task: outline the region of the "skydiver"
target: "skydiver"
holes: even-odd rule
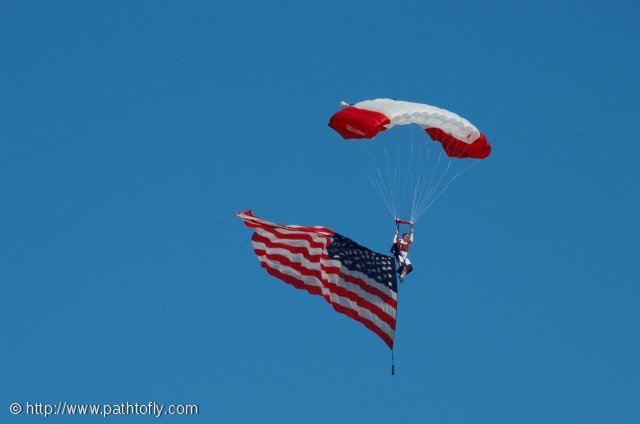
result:
[[[397,227],[394,238],[394,243],[397,247],[395,256],[398,264],[397,274],[400,274],[399,278],[402,283],[407,274],[413,271],[412,265],[408,257],[409,246],[413,241],[413,235],[414,231],[412,226],[409,233],[411,234],[403,233],[402,237],[398,237],[399,231]]]

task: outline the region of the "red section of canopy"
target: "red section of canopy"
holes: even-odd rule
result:
[[[455,138],[450,134],[438,128],[427,128],[425,130],[432,139],[441,143],[447,155],[447,156],[455,158],[469,158],[484,159],[491,153],[491,147],[486,139],[481,133],[480,137],[471,143],[468,143]]]
[[[380,132],[385,130],[390,121],[388,117],[378,112],[351,107],[346,107],[333,115],[330,120],[329,126],[340,134],[343,138],[348,139],[372,138]]]

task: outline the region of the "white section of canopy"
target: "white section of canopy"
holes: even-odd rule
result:
[[[357,108],[378,112],[386,116],[390,119],[391,123],[388,128],[398,125],[416,124],[424,128],[438,128],[452,135],[457,139],[467,143],[471,143],[480,137],[481,133],[475,126],[465,119],[454,113],[431,105],[381,98],[383,99],[367,100],[352,105]]]

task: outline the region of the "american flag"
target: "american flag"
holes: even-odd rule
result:
[[[252,239],[252,246],[262,266],[271,275],[295,287],[323,297],[338,311],[363,324],[379,336],[392,350],[396,323],[397,295],[397,282],[393,257],[376,253],[333,231],[323,227],[306,227],[295,225],[282,225],[269,222],[253,216],[250,210],[236,215],[243,220],[246,226],[255,229]]]

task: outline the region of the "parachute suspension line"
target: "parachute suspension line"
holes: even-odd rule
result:
[[[413,188],[414,172],[416,167],[418,170],[418,175],[420,161],[415,156],[419,156],[420,150],[415,147],[423,145],[415,143],[421,143],[421,140],[417,140],[415,132],[409,132],[409,143],[405,140],[399,140],[399,133],[395,133],[396,157],[397,162],[395,168],[404,170],[404,175],[402,175],[402,182],[398,181],[401,185],[402,190],[400,195],[399,202],[396,206],[396,211],[400,213],[400,215],[396,214],[395,218],[405,217],[404,212],[406,211],[399,211],[399,205],[405,205],[405,199],[408,195],[412,198],[414,197]],[[401,146],[409,146],[408,150],[401,151]]]
[[[387,193],[386,187],[384,185],[384,180],[381,175],[379,169],[376,169],[377,173],[376,178],[369,176],[369,179],[373,186],[376,191],[391,215],[393,216],[393,212],[390,199],[388,198]]]
[[[402,151],[401,147],[405,145],[400,138],[400,133],[393,133],[394,140],[391,146],[395,146],[395,151],[392,156],[388,154],[385,146],[384,151],[387,162],[387,166],[392,166],[394,170],[393,187],[393,197],[395,202],[394,207],[394,219],[399,218],[402,213],[400,206],[404,204],[404,200],[408,190],[408,184],[411,173],[411,155],[408,159],[404,156],[405,152]],[[402,175],[401,170],[405,170],[404,175]]]
[[[407,158],[403,157],[403,152],[401,152],[401,147],[404,143],[398,140],[398,134],[394,135],[395,141],[390,145],[395,147],[388,148],[386,143],[382,144],[381,149],[384,159],[384,165],[381,163],[383,158],[376,158],[374,154],[369,153],[369,157],[375,170],[374,176],[369,176],[370,181],[389,212],[394,219],[399,218],[399,205],[403,204],[405,196],[409,190],[409,186],[411,175],[411,157]],[[403,174],[400,170],[404,168],[407,171]]]
[[[413,173],[414,157],[420,152],[416,152],[416,142],[415,133],[411,132],[410,135],[410,144],[409,157],[406,161],[407,165],[407,171],[405,177],[404,187],[405,189],[413,187]],[[403,205],[404,203],[404,191],[403,193]]]
[[[445,185],[442,189],[435,197],[427,206],[425,210],[429,208],[451,184],[457,178],[465,173],[473,166],[479,161],[477,160],[471,160],[468,166],[457,170],[456,172],[451,178]],[[447,172],[453,161],[449,159],[449,163],[447,167]],[[466,151],[469,147],[462,151]],[[444,178],[444,173],[443,176]]]
[[[432,151],[427,149],[426,168],[431,170],[428,179],[418,176],[417,180],[412,185],[413,189],[412,198],[411,221],[415,223],[426,211],[431,200],[437,193],[437,191],[449,169],[451,165],[451,159],[443,170],[441,165],[443,161],[443,155],[441,151],[436,158],[432,159],[431,156]]]
[[[432,187],[428,195],[424,197],[422,203],[420,203],[419,207],[415,213],[415,218],[412,217],[412,222],[414,222],[420,218],[438,199],[449,187],[456,179],[464,174],[472,167],[476,165],[479,161],[477,160],[470,162],[467,166],[460,170],[457,170],[448,180],[444,178],[446,174],[451,166],[452,160],[450,159],[445,172],[441,177],[436,185]],[[443,182],[443,187],[437,190],[437,187]]]
[[[397,213],[397,204],[396,191],[392,185],[393,183],[394,186],[397,179],[397,172],[394,168],[392,178],[392,172],[389,165],[388,155],[385,147],[384,152],[387,158],[386,177],[384,175],[373,155],[369,154],[370,159],[376,171],[375,177],[369,176],[369,179],[393,218],[395,218]]]
[[[432,170],[429,180],[424,182],[419,176],[414,188],[412,203],[411,221],[414,222],[420,217],[421,204],[425,202],[425,199],[428,199],[432,190],[434,179],[441,159],[441,155],[438,156],[438,161],[435,166],[431,166],[431,150],[427,150],[427,154],[426,163]]]
[[[432,199],[439,197],[441,193],[441,186],[451,166],[451,160],[449,159],[445,166],[443,163],[443,154],[439,153],[436,164],[432,168],[431,175],[428,182],[416,185],[414,200],[415,207],[412,211],[412,219],[415,223],[425,213],[429,206],[433,203]]]
[[[395,219],[399,218],[406,219],[406,213],[410,213],[410,221],[415,223],[426,213],[459,176],[467,172],[479,160],[460,159],[448,157],[440,148],[439,143],[431,140],[425,140],[421,131],[418,137],[415,132],[402,135],[402,132],[388,134],[392,138],[380,140],[378,145],[371,144],[372,149],[367,153],[374,168],[369,176],[369,180],[391,216]],[[410,210],[404,210],[403,205],[409,206]]]
[[[440,178],[435,185],[430,186],[427,193],[421,198],[419,203],[415,211],[415,220],[418,220],[435,202],[449,186],[456,177],[455,175],[448,181],[445,180],[445,174],[449,172],[450,166],[450,162],[446,168],[443,175]]]

